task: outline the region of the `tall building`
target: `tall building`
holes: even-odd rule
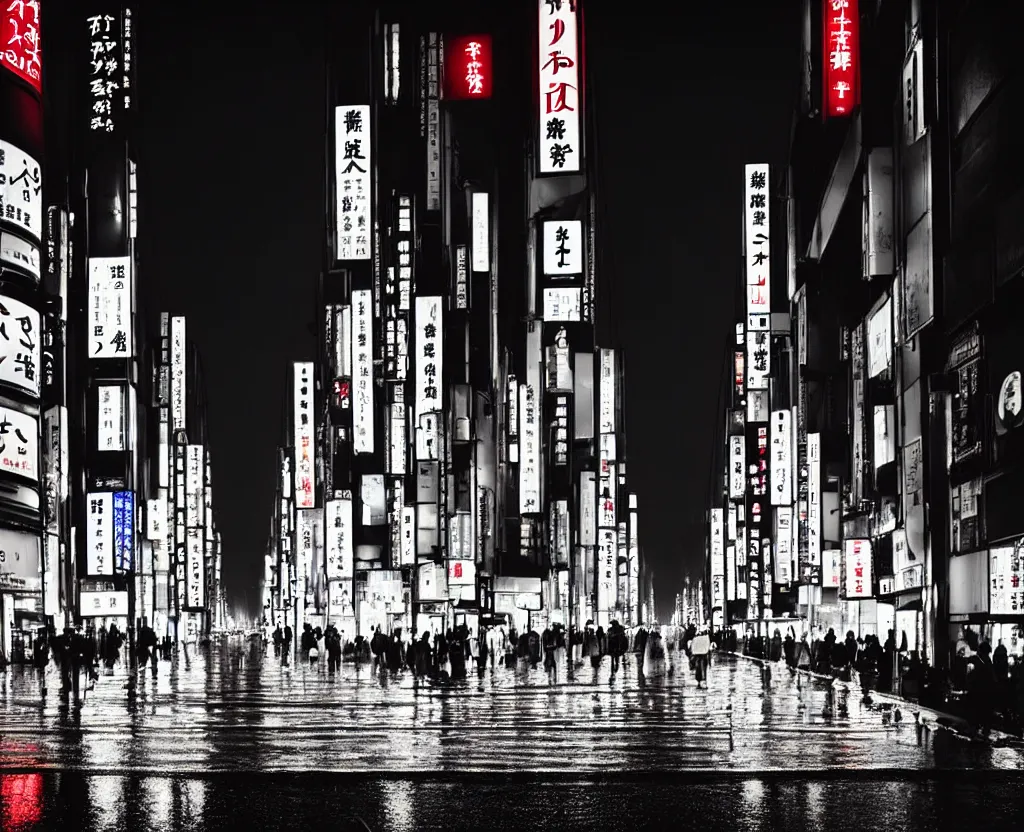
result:
[[[0,576],[0,654],[19,658],[48,611],[55,613],[60,586],[54,540],[42,531],[59,533],[57,477],[52,491],[40,448],[54,430],[59,432],[63,412],[59,392],[43,384],[44,321],[53,305],[51,299],[59,284],[48,274],[44,283],[44,163],[42,60],[38,3],[12,4],[0,13],[0,37],[5,45],[0,57]]]
[[[752,505],[743,499],[740,473],[754,474],[749,437],[756,379],[764,375],[772,397],[768,425],[767,485],[774,516],[773,614],[798,613],[814,625],[885,637],[889,630],[933,666],[948,667],[961,627],[1020,656],[1024,649],[1021,584],[1024,529],[1018,519],[1020,378],[1014,353],[1018,327],[1011,310],[1020,291],[1016,212],[1024,184],[1016,169],[1013,129],[997,116],[1017,92],[1018,72],[999,33],[1012,26],[1021,11],[984,4],[867,3],[804,3],[802,72],[788,168],[776,167],[766,179],[785,199],[768,200],[785,222],[774,222],[771,316],[767,372],[750,351],[752,320],[737,328],[735,375],[736,409],[729,417],[729,461],[723,482],[724,502],[710,508],[709,547],[713,599],[723,586],[727,624],[761,619],[754,609],[733,606],[734,591],[750,578],[741,545]]]
[[[517,627],[639,621],[641,615],[639,509],[626,481],[621,350],[595,348],[596,260],[593,161],[588,154],[582,4],[564,1],[517,6],[411,7],[376,13],[339,6],[329,12],[330,45],[328,231],[318,297],[323,323],[316,360],[295,365],[264,591],[265,614],[278,621],[326,614],[350,633],[403,626],[419,632],[464,623],[472,629],[498,621]]]

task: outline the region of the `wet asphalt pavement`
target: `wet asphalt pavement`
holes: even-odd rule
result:
[[[728,656],[715,660],[708,689],[700,689],[684,667],[669,677],[642,681],[633,662],[611,678],[608,659],[596,675],[589,665],[550,682],[544,670],[490,670],[461,684],[415,686],[408,673],[396,679],[346,665],[334,680],[320,669],[256,656],[238,643],[175,664],[161,663],[159,679],[141,681],[137,707],[127,707],[124,669],[102,677],[79,708],[61,702],[51,670],[45,699],[37,672],[13,668],[0,675],[0,829],[169,830],[312,828],[391,830],[448,829],[676,829],[939,828],[960,815],[985,828],[1024,828],[1024,752],[918,727],[909,708],[898,722],[892,707],[866,706],[858,694],[782,669]]]

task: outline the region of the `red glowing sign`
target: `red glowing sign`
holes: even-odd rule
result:
[[[6,9],[0,6],[0,63],[19,77],[28,82],[37,92],[41,92],[41,52],[39,18],[39,0],[3,0],[8,3]]]
[[[823,84],[825,117],[840,117],[849,115],[860,102],[859,75],[859,17],[857,0],[823,0]]]
[[[453,564],[453,577],[460,580],[463,576],[463,565],[460,561]]]
[[[445,41],[445,98],[453,100],[490,99],[492,89],[492,56],[490,35],[453,36]]]

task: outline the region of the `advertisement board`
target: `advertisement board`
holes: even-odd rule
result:
[[[132,299],[132,274],[131,257],[89,257],[88,318],[89,323],[88,354],[89,359],[108,358],[128,358],[133,356]]]
[[[373,454],[375,445],[374,426],[374,392],[373,369],[374,346],[373,339],[373,303],[371,290],[354,290],[352,294],[352,348],[353,384],[352,411],[353,415],[353,451],[357,454]]]
[[[42,338],[39,312],[20,301],[5,295],[0,295],[0,352],[0,381],[37,398],[40,394],[40,381],[42,374],[41,350]]]
[[[552,2],[548,0],[538,0],[539,86],[538,92],[539,114],[539,170],[541,174],[578,173],[583,163],[580,69],[578,63],[577,3],[572,2]]]
[[[335,106],[334,132],[335,148],[335,188],[336,256],[338,260],[370,260],[372,255],[372,159],[371,114],[369,105]]]
[[[37,241],[41,240],[43,215],[40,165],[36,159],[10,142],[0,139],[0,217],[18,231]]]
[[[314,366],[312,362],[293,362],[293,443],[294,461],[293,465],[295,502],[297,510],[315,508],[315,465],[316,451],[315,442],[316,420],[314,405]]]

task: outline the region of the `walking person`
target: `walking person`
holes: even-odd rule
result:
[[[693,638],[690,647],[691,655],[694,665],[694,669],[698,687],[706,686],[709,662],[709,656],[711,647],[710,638],[706,630],[703,630]]]

